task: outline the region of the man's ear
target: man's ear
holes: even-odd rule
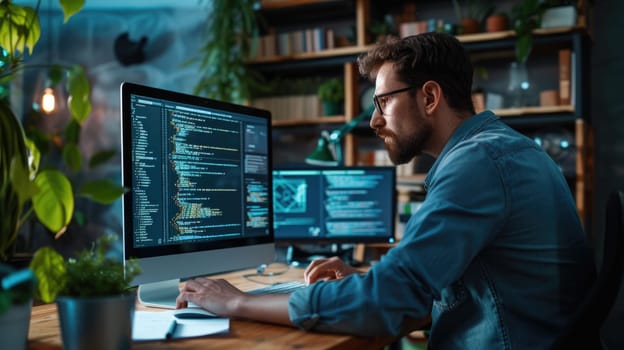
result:
[[[423,94],[424,98],[424,109],[427,114],[432,114],[437,108],[442,98],[442,90],[440,86],[437,82],[431,80],[424,83],[422,89]]]

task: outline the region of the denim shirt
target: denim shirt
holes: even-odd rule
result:
[[[594,264],[569,187],[557,165],[533,141],[511,129],[491,112],[487,111],[468,118],[456,129],[425,179],[427,194],[423,204],[407,223],[402,240],[365,274],[349,276],[339,281],[319,282],[293,293],[289,299],[289,317],[294,324],[306,330],[373,336],[401,335],[411,330],[410,321],[432,315],[432,324],[429,345],[431,349],[547,349],[586,294],[595,277]]]

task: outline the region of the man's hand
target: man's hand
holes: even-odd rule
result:
[[[176,308],[182,308],[187,307],[189,301],[209,311],[221,316],[233,316],[238,307],[248,296],[225,280],[223,279],[209,279],[200,277],[187,281],[176,299]]]
[[[320,280],[335,280],[343,278],[354,273],[358,273],[361,272],[351,266],[344,263],[343,261],[336,257],[333,257],[325,259],[319,259],[312,261],[306,269],[304,273],[305,283],[310,284]]]
[[[187,308],[189,301],[213,313],[223,317],[235,317],[292,326],[288,314],[288,304],[289,294],[255,295],[247,294],[238,289],[223,279],[211,279],[199,277],[186,282],[181,290],[176,300],[176,308]]]

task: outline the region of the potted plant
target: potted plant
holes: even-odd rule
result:
[[[481,26],[486,17],[490,15],[494,9],[494,7],[489,0],[465,0],[461,4],[459,0],[453,0],[454,11],[459,22],[459,34],[471,34],[481,32]]]
[[[508,15],[503,12],[496,12],[486,18],[486,23],[485,27],[487,32],[495,32],[508,30],[509,26],[509,22]]]
[[[56,301],[58,310],[63,345],[65,349],[130,349],[132,341],[131,333],[136,294],[130,290],[130,283],[141,271],[136,260],[130,260],[126,263],[109,254],[111,246],[116,239],[117,235],[104,235],[99,238],[90,249],[79,252],[76,258],[66,259],[51,247],[40,248],[36,253],[30,265],[39,282],[36,289],[37,297],[45,302]]]
[[[372,36],[374,41],[379,42],[383,41],[386,36],[393,33],[393,30],[395,26],[393,17],[390,15],[385,15],[382,20],[372,20],[368,27],[368,31]]]
[[[324,115],[335,115],[340,114],[342,110],[345,93],[344,83],[340,79],[336,78],[332,78],[324,81],[319,86],[317,93],[319,98],[323,104]]]

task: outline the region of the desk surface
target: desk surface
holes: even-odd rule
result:
[[[170,341],[161,341],[134,343],[132,349],[282,349],[286,348],[299,349],[380,349],[392,342],[392,338],[368,338],[342,335],[324,334],[304,331],[294,328],[237,319],[232,319],[230,325],[230,332],[225,335]],[[62,348],[58,318],[55,304],[47,304],[33,307],[29,333],[28,349],[39,350],[58,349]],[[252,273],[256,270],[232,272],[217,277],[226,279],[243,290],[248,290],[263,287],[263,283],[257,283],[242,277],[246,273]],[[256,281],[271,283],[290,280],[302,279],[303,269],[291,268],[285,274],[269,277],[264,276],[250,277]],[[137,305],[137,309],[142,310],[150,309],[142,305]]]

